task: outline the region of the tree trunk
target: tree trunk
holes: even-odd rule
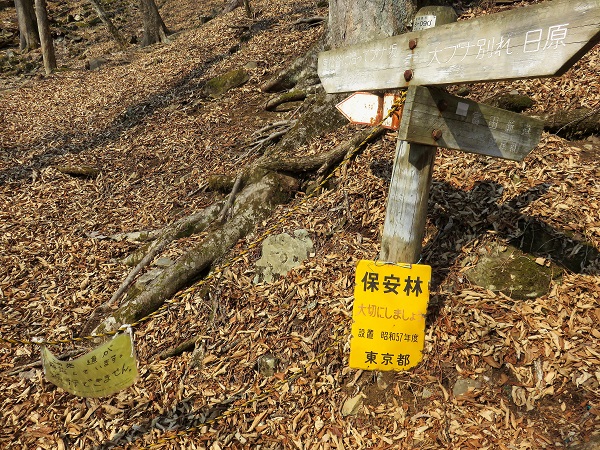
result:
[[[51,74],[53,70],[57,68],[52,38],[51,36],[46,6],[46,0],[35,0],[35,10],[40,37],[45,71],[47,75]]]
[[[261,86],[263,92],[279,92],[295,88],[301,89],[318,82],[317,69],[318,53],[326,49],[349,45],[365,41],[392,36],[406,31],[416,8],[413,0],[329,0],[329,17],[327,33],[322,39],[315,43],[307,53],[297,59],[286,69]]]
[[[142,47],[156,43],[169,43],[168,35],[169,33],[159,13],[158,9],[154,0],[140,0],[140,9],[142,17],[143,27],[144,32],[142,40]]]
[[[127,45],[126,41],[122,34],[115,26],[105,12],[97,0],[89,0],[89,1],[99,18],[104,24],[107,28],[110,33],[119,45],[121,48],[125,48]]]
[[[329,0],[329,24],[327,40],[327,45],[334,47],[351,45],[357,43],[390,36],[405,32],[416,9],[414,2],[410,0]]]
[[[33,0],[14,0],[19,28],[20,38],[20,50],[26,50],[28,51],[33,49],[39,47],[39,37],[34,8]]]

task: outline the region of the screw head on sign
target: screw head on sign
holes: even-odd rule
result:
[[[413,71],[409,69],[404,72],[404,77],[407,82],[411,80],[413,77]]]
[[[413,50],[417,45],[417,41],[415,39],[411,39],[410,41],[409,39],[409,49]]]
[[[436,129],[432,131],[432,136],[435,141],[438,141],[442,136],[442,131],[438,129]]]

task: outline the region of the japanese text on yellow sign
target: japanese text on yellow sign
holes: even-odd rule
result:
[[[41,348],[42,362],[46,378],[52,383],[72,394],[83,397],[101,397],[113,394],[132,385],[138,374],[131,333],[123,333],[104,343],[87,354],[71,361],[59,361],[45,346]]]
[[[390,371],[406,370],[415,366],[422,360],[425,332],[425,319],[429,297],[429,283],[431,279],[431,267],[424,265],[407,265],[384,263],[362,260],[357,265],[353,313],[352,336],[350,344],[349,367],[366,370]]]

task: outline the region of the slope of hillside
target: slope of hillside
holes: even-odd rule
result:
[[[5,448],[102,448],[162,445],[166,448],[281,448],[532,449],[572,448],[600,434],[600,262],[591,263],[583,270],[565,272],[561,281],[552,281],[548,295],[524,301],[471,284],[464,275],[472,261],[495,244],[522,236],[524,224],[542,223],[565,243],[565,252],[576,252],[578,242],[600,250],[600,137],[572,143],[545,132],[539,145],[521,164],[440,149],[436,160],[423,262],[433,266],[434,279],[423,363],[411,371],[384,377],[347,368],[355,267],[358,260],[377,258],[396,137],[390,133],[337,173],[331,188],[304,203],[302,192],[229,253],[232,259],[274,224],[279,232],[306,229],[315,243],[315,253],[298,268],[271,284],[253,285],[254,263],[261,253],[256,249],[218,275],[208,289],[192,288],[176,306],[134,330],[140,377],[134,386],[106,399],[76,398],[46,381],[40,367],[32,365],[13,375],[13,369],[39,359],[39,347],[0,342],[0,447]],[[295,117],[296,112],[270,113],[262,108],[271,95],[260,92],[260,85],[305,51],[322,34],[323,28],[293,25],[299,18],[328,14],[312,0],[251,1],[257,17],[249,30],[242,8],[199,25],[222,2],[166,1],[161,9],[168,27],[177,32],[171,44],[118,51],[98,27],[92,28],[83,54],[69,55],[69,43],[58,54],[61,72],[46,78],[35,68],[29,77],[4,77],[0,97],[0,337],[61,339],[75,336],[92,311],[110,297],[129,271],[120,260],[137,247],[130,243],[96,238],[122,232],[155,229],[206,206],[221,195],[204,191],[207,177],[217,173],[233,174],[253,157],[243,148],[255,131],[270,123]],[[482,100],[498,92],[516,90],[535,98],[532,112],[580,107],[600,108],[600,49],[598,45],[561,78],[472,85],[472,97]],[[202,86],[212,77],[246,65],[251,80],[215,101],[202,95]],[[305,154],[321,152],[350,137],[355,127],[349,125],[297,150]],[[59,172],[57,166],[89,165],[101,171],[96,178],[76,178]],[[197,337],[197,351],[161,359],[162,352]],[[265,377],[258,372],[258,361],[267,355],[277,360],[274,376]],[[178,257],[202,235],[176,241],[165,254]],[[102,56],[109,62],[98,71],[84,70],[85,59]],[[363,401],[350,416],[342,413],[345,402],[360,395]],[[83,347],[76,343],[51,348],[57,354]],[[491,10],[464,8],[463,20]],[[472,391],[457,392],[458,380],[471,380]],[[290,219],[280,223],[280,217],[292,209]]]

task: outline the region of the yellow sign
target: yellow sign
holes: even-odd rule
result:
[[[74,395],[84,397],[101,397],[111,395],[132,385],[138,375],[136,360],[130,331],[116,336],[85,355],[71,361],[59,361],[44,345],[41,349],[41,357],[45,375],[50,382]]]
[[[415,366],[421,361],[425,335],[425,319],[429,297],[429,283],[431,279],[431,267],[424,265],[404,265],[361,260],[358,264],[356,272],[352,332],[349,367],[366,370],[395,371],[406,370]]]

